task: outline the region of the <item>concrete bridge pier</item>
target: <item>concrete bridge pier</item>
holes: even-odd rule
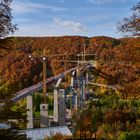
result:
[[[65,121],[66,117],[66,113],[65,100],[65,90],[63,89],[59,89],[59,101],[58,105],[59,103],[58,117],[58,123],[61,127],[62,126],[66,124],[66,119]]]
[[[74,108],[76,112],[78,108],[78,102],[77,93],[74,93]]]
[[[86,96],[85,91],[86,93],[86,79],[87,78],[83,77],[83,104],[85,102]]]
[[[71,75],[71,85],[72,89],[74,86],[74,82],[75,78],[74,79],[75,75],[75,71],[73,71]]]
[[[89,75],[90,74],[86,73],[86,78],[85,76],[86,80],[86,85],[89,81]]]
[[[80,78],[80,69],[78,67],[76,70],[76,81],[77,87],[76,85],[77,97],[77,110],[79,108],[80,110],[81,102],[81,82],[79,78]]]
[[[74,91],[74,89],[75,88],[77,88],[77,84],[79,84],[77,82],[76,71],[73,71],[71,77],[71,88],[73,88],[73,89],[71,90],[75,92],[71,93],[73,94],[74,102],[74,109],[77,110],[78,105],[78,101],[77,98],[78,100],[77,93],[77,92]]]
[[[54,122],[58,122],[58,91],[59,93],[58,88],[62,80],[62,78],[59,78],[55,86],[54,91],[54,101],[53,112]]]
[[[85,91],[86,93],[86,78],[83,76],[81,76],[81,78],[79,82],[80,82],[80,108],[82,108],[85,102],[86,96]]]
[[[83,106],[83,97],[84,93],[83,84],[83,76],[80,80],[80,110]]]
[[[33,119],[34,121],[33,116],[33,97],[34,96],[31,95],[27,96],[27,129],[32,128],[33,128]]]
[[[54,90],[54,105],[53,112],[54,122],[58,122],[58,89],[56,87]]]

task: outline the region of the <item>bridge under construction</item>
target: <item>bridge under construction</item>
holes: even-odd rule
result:
[[[75,111],[79,109],[82,109],[85,103],[86,89],[85,91],[86,84],[89,84],[88,73],[84,74],[83,73],[90,69],[96,70],[97,63],[95,60],[90,61],[86,61],[84,57],[87,55],[82,55],[82,61],[74,61],[78,64],[76,66],[61,73],[52,77],[46,78],[46,57],[43,57],[43,73],[44,71],[43,81],[17,92],[15,96],[11,99],[11,101],[16,102],[24,98],[27,98],[27,129],[30,128],[34,128],[33,101],[33,94],[43,89],[43,98],[48,95],[47,94],[46,84],[48,84],[52,82],[52,81],[56,82],[55,86],[52,88],[54,88],[53,97],[53,116],[49,116],[48,113],[48,104],[43,100],[41,104],[40,105],[40,127],[42,128],[50,126],[50,125],[52,121],[56,124],[60,126],[62,126],[66,125],[66,100],[69,98],[73,99],[73,101],[71,101],[72,107]],[[66,75],[70,75],[71,79],[70,85],[69,86],[71,90],[70,91],[70,95],[66,97],[65,89],[62,89],[60,86],[62,82]],[[94,83],[94,85],[99,86],[105,86],[100,84]],[[1,107],[5,104],[3,103],[1,104],[0,105]],[[115,87],[107,86],[110,88],[114,88]],[[87,56],[91,56],[88,53]]]

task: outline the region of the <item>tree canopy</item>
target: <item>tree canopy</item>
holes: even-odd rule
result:
[[[0,5],[0,18],[1,16],[0,21],[0,38],[5,37],[11,33],[12,33],[17,29],[15,24],[12,23],[12,18],[10,5],[12,1],[13,0],[1,0]]]
[[[130,17],[126,17],[124,18],[118,22],[118,26],[117,27],[118,31],[128,35],[139,36],[140,36],[140,2],[138,3],[131,9],[133,12]]]

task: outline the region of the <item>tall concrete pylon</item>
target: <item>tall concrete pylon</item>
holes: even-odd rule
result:
[[[34,96],[31,95],[27,96],[27,129],[33,128],[33,97]]]
[[[74,108],[77,112],[78,106],[77,94],[75,90],[74,91],[74,96],[73,94],[74,98]]]
[[[77,94],[77,110],[80,106],[80,80],[79,82],[80,69],[78,67],[76,70],[76,77],[77,89],[76,88]]]
[[[78,108],[78,97],[76,93],[75,98],[75,104],[74,108],[77,112]]]
[[[61,126],[66,124],[66,119],[65,121],[66,117],[66,113],[65,100],[65,90],[63,89],[59,89],[59,104],[58,117],[58,124]]]
[[[86,96],[85,91],[86,93],[85,89],[86,91],[86,79],[87,78],[83,77],[83,104],[85,102]]]
[[[62,78],[59,78],[55,86],[54,91],[54,104],[53,108],[54,106],[53,111],[54,122],[58,122],[58,91],[59,93],[58,88],[62,80]]]
[[[54,101],[53,105],[54,103],[53,110],[53,114],[54,122],[58,122],[58,89],[56,87],[54,90]]]
[[[79,78],[80,92],[80,108],[83,108],[84,102],[85,104],[85,100],[86,94],[85,96],[86,89],[85,91],[86,87],[86,79],[82,72],[81,71],[80,80]]]
[[[71,77],[71,88],[74,88],[72,89],[74,93],[73,92],[74,100],[74,109],[77,110],[78,103],[76,102],[78,102],[77,97],[77,91],[76,93],[74,89],[75,87],[75,83],[78,84],[74,81],[77,80],[75,76],[76,76],[76,71],[73,71]]]
[[[83,106],[83,98],[84,94],[83,81],[83,77],[81,75],[80,80],[80,110]]]
[[[71,87],[74,87],[74,81],[75,71],[73,71],[71,75]]]

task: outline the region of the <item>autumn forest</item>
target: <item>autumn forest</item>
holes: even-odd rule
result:
[[[45,133],[42,139],[49,140],[73,140],[71,139],[82,140],[90,139],[97,140],[140,140],[140,2],[132,6],[130,16],[120,19],[116,25],[117,30],[124,35],[117,38],[104,35],[95,36],[91,37],[79,34],[77,32],[82,30],[86,32],[86,28],[79,22],[58,18],[52,18],[53,24],[49,27],[57,30],[63,27],[65,31],[73,30],[77,31],[75,35],[68,35],[40,37],[18,36],[12,36],[18,29],[18,25],[13,23],[12,11],[11,4],[14,2],[11,0],[1,0],[0,5],[0,139],[5,140],[27,140],[34,136],[28,137],[27,131],[33,131],[38,129],[41,133],[42,128],[48,130],[49,134]],[[12,4],[18,4],[14,8],[20,12],[16,15],[24,14],[28,17],[27,13],[33,12],[31,15],[37,12],[43,12],[47,9],[54,13],[61,12],[65,15],[69,9],[55,6],[49,6],[44,7],[44,4],[36,3],[32,2],[27,1]],[[124,6],[126,2],[129,5],[128,1],[118,0],[117,2],[111,1],[100,1],[88,0],[84,3],[80,2],[81,6],[85,6],[91,10],[105,6],[110,6],[115,8],[117,4]],[[63,132],[56,130],[64,126],[64,130],[70,134],[63,134]],[[73,3],[66,4],[64,0],[61,0],[60,5],[69,6]],[[116,14],[112,19],[116,18],[121,10],[113,13]],[[109,32],[108,28],[100,21],[104,29]],[[27,28],[29,35],[32,28],[25,27],[25,33]],[[51,131],[52,127],[57,131],[53,135]],[[29,22],[24,17],[22,22]],[[95,15],[95,21],[99,18],[101,18]],[[37,26],[38,33],[41,26]],[[77,7],[70,12],[76,11]],[[87,55],[90,60],[86,60]],[[91,4],[94,8],[90,9]],[[17,92],[22,90],[22,93]],[[51,32],[48,28],[49,26],[45,26]],[[39,17],[38,21],[42,18]],[[82,56],[81,61],[79,58]],[[83,10],[87,9],[84,7]]]

